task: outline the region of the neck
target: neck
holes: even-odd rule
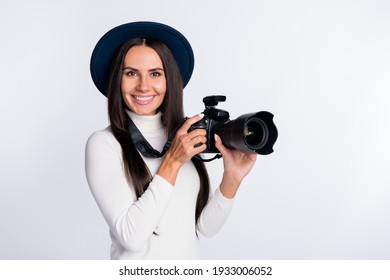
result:
[[[150,116],[144,115],[140,115],[136,114],[132,111],[126,110],[127,113],[137,127],[140,131],[142,133],[146,133],[150,131],[153,131],[158,130],[163,128],[162,117],[162,113],[160,112],[154,115]]]

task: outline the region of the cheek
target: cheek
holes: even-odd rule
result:
[[[121,88],[120,86],[121,92],[121,94],[123,99],[128,107],[132,106],[131,105],[131,99],[129,95],[130,91],[131,93],[131,88],[132,88],[130,84],[125,82],[124,83],[122,79]]]
[[[121,82],[121,91],[124,93],[128,92],[130,90],[135,86],[127,80],[126,79],[122,79]]]
[[[159,82],[155,84],[155,89],[158,93],[163,94],[165,94],[166,90],[166,84],[165,80],[160,82]]]

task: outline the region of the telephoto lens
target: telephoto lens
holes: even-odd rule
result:
[[[265,111],[254,113],[250,113],[242,115],[236,119],[225,122],[221,127],[219,133],[223,143],[227,148],[240,150],[244,152],[250,152],[265,155],[267,155],[273,152],[273,146],[276,141],[278,133],[276,127],[273,122],[273,114]]]

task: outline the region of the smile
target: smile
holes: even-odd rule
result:
[[[144,102],[149,101],[152,99],[153,99],[154,96],[145,96],[147,97],[134,96],[134,97],[136,100]]]
[[[151,103],[155,96],[151,95],[153,96],[133,96],[133,97],[135,101],[135,103],[139,104],[140,105],[149,105],[147,104]]]

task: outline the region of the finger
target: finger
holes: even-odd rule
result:
[[[188,131],[188,135],[190,139],[200,136],[206,136],[207,132],[206,133],[206,129],[196,129],[194,130],[193,130],[189,132]]]
[[[187,160],[200,153],[204,151],[207,147],[207,145],[203,143],[195,141],[194,142],[188,143],[186,144],[188,145],[183,146],[181,153],[182,156],[185,156],[186,160]]]
[[[215,140],[215,145],[218,150],[223,154],[224,154],[227,149],[223,144],[221,138],[216,134],[214,134]]]
[[[179,131],[183,132],[187,132],[193,124],[201,120],[204,116],[203,114],[198,114],[186,120],[183,124]]]
[[[207,145],[203,143],[204,144],[200,144],[199,146],[194,147],[194,152],[195,154],[193,155],[199,154],[206,150],[207,146]]]
[[[202,144],[205,144],[207,142],[207,138],[205,136],[201,135],[194,137],[189,141],[189,145],[192,146],[198,146]]]

